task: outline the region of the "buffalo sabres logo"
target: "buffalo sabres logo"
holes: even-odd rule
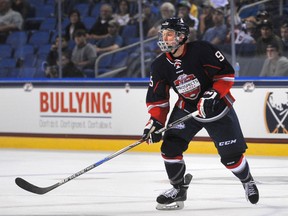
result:
[[[181,74],[183,75],[178,76],[177,80],[174,81],[174,84],[177,90],[184,98],[193,100],[197,98],[200,92],[200,83],[198,79],[192,74],[189,75],[185,74]]]
[[[266,105],[266,123],[269,133],[281,133],[288,134],[287,126],[288,120],[287,115],[288,117],[288,92],[270,92],[267,94]]]

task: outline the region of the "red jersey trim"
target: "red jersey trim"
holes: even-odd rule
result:
[[[162,158],[166,160],[182,160],[183,158],[183,156],[182,155],[173,157],[168,157],[162,154]]]

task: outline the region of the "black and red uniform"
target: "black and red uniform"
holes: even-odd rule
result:
[[[171,167],[174,162],[182,163],[183,153],[188,147],[188,145],[195,135],[204,127],[213,141],[221,157],[222,163],[236,156],[242,155],[245,151],[247,147],[239,124],[237,116],[232,106],[234,99],[230,92],[234,82],[234,70],[223,54],[215,47],[209,43],[202,41],[186,42],[183,54],[177,58],[173,57],[171,53],[163,53],[152,62],[151,69],[151,75],[146,100],[148,111],[152,117],[160,122],[164,125],[170,108],[169,101],[170,96],[169,91],[171,87],[178,94],[179,98],[174,107],[169,119],[170,123],[192,112],[197,110],[197,103],[205,91],[212,89],[216,90],[220,95],[220,100],[216,107],[216,110],[205,118],[198,117],[182,123],[167,131],[164,135],[161,150],[166,166],[167,172],[170,177],[171,184],[177,184],[177,179],[171,179],[174,175],[172,170],[167,169],[169,163]]]

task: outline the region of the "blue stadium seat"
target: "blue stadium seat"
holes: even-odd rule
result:
[[[90,11],[90,7],[89,3],[79,3],[75,5],[74,4],[74,9],[77,9],[79,12],[81,16],[81,17],[85,17],[89,15]]]
[[[9,44],[13,49],[17,49],[27,43],[28,37],[27,33],[24,31],[13,31],[15,32],[11,32],[8,36],[6,40],[6,44]]]
[[[15,68],[16,66],[16,60],[13,58],[2,58],[0,61],[0,68]]]
[[[99,16],[100,12],[100,8],[102,4],[103,3],[99,2],[95,4],[91,9],[90,16],[95,18],[95,21]]]
[[[88,17],[83,17],[83,19],[82,20],[85,25],[87,29],[91,29],[94,24],[96,21],[95,17],[86,16]]]
[[[8,74],[10,71],[10,69],[8,68],[0,68],[0,79],[3,78],[7,78]]]
[[[33,67],[24,67],[26,68],[21,68],[19,74],[18,78],[33,78],[36,72],[36,69]]]
[[[46,18],[40,25],[39,30],[44,30],[51,31],[55,29],[56,28],[56,24],[57,22],[56,18],[52,17],[48,18]]]
[[[112,64],[112,59],[113,55],[109,54],[111,55],[104,56],[104,57],[100,59],[98,67],[98,74],[100,74],[104,73],[108,71]]]
[[[50,42],[50,33],[46,31],[42,31],[38,30],[40,31],[35,31],[31,32],[31,35],[29,39],[28,43],[34,46],[35,49],[39,48],[42,45],[51,43]]]
[[[14,55],[13,56],[15,59],[22,58],[26,55],[29,54],[33,54],[34,52],[34,46],[29,44],[27,44],[23,45],[22,47],[20,47],[14,51]]]
[[[136,25],[125,25],[122,30],[121,35],[124,39],[126,38],[133,37],[137,37],[137,29],[138,29]]]
[[[18,78],[20,71],[20,69],[18,68],[12,67],[10,68],[5,68],[7,69],[7,73],[5,74],[6,76],[2,78]]]
[[[0,58],[8,58],[12,57],[12,53],[13,49],[12,49],[11,45],[7,44],[0,44]]]
[[[49,53],[51,49],[51,44],[46,44],[39,46],[37,52],[38,57],[40,54],[40,56],[45,55],[46,57]]]
[[[22,58],[23,62],[22,67],[34,67],[37,59],[37,56],[35,54],[31,53],[29,54],[27,54]]]
[[[121,51],[113,54],[112,62],[113,68],[117,68],[125,66],[128,58],[129,53],[127,52],[129,51]]]
[[[45,4],[45,0],[29,0],[29,3],[34,6],[41,6]]]
[[[37,17],[41,18],[54,17],[55,15],[54,9],[55,10],[53,5],[47,4],[43,4],[45,5],[35,5],[35,15],[36,19]]]

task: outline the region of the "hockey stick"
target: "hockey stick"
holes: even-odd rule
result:
[[[15,179],[15,183],[21,188],[27,191],[37,194],[41,195],[46,193],[60,186],[77,177],[91,170],[96,167],[97,167],[106,162],[127,151],[139,145],[144,142],[146,141],[142,139],[141,139],[136,142],[108,156],[101,160],[70,176],[62,180],[55,184],[48,187],[39,187],[28,182],[22,178],[18,177]],[[189,114],[171,123],[159,130],[154,133],[161,133],[166,131],[179,124],[189,119],[198,115],[198,111]]]

